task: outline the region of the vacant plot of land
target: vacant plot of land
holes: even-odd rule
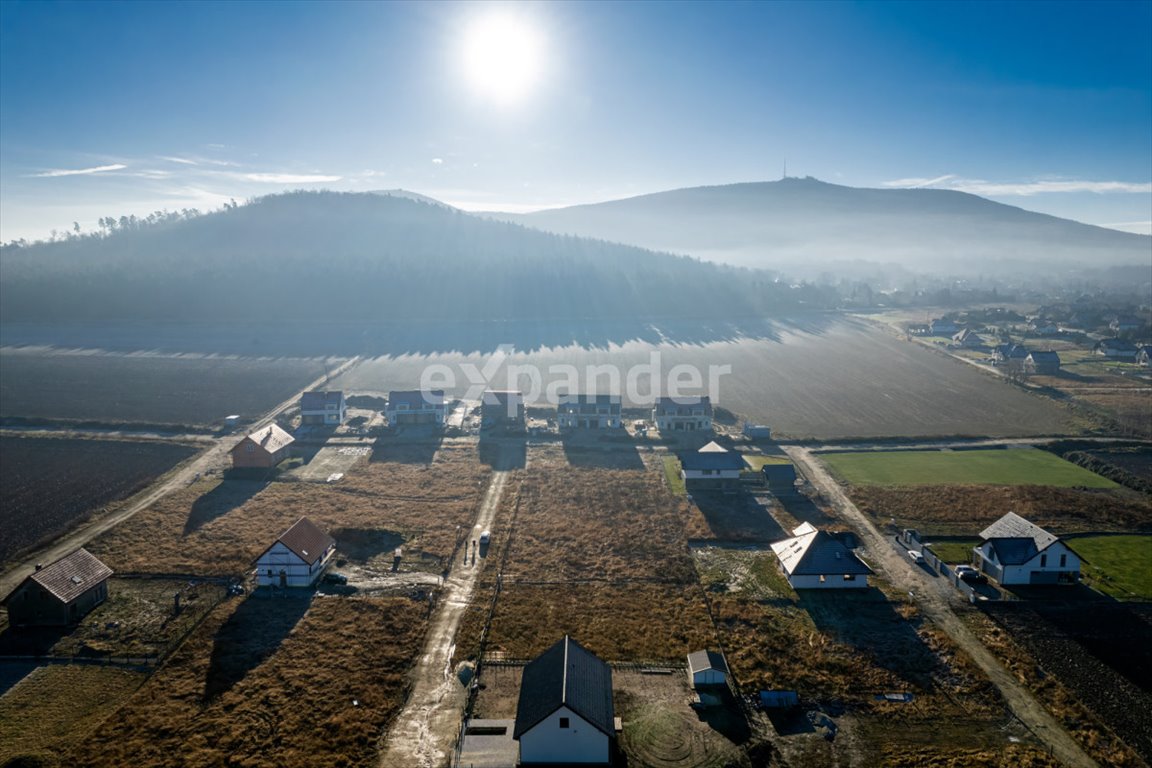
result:
[[[61,758],[70,748],[82,741],[119,707],[147,679],[144,673],[122,669],[77,665],[50,665],[36,670],[0,698],[0,765],[67,765]],[[27,757],[28,763],[15,762],[21,757]]]
[[[233,413],[245,418],[255,418],[326,372],[324,360],[313,358],[223,358],[196,356],[125,355],[94,351],[68,352],[7,349],[0,350],[0,416],[31,417],[87,421],[193,425],[210,425]]]
[[[1069,545],[1088,562],[1082,563],[1082,572],[1094,588],[1120,599],[1152,600],[1152,535],[1135,535],[1131,536],[1096,536],[1076,537],[1069,540]]]
[[[405,701],[407,672],[420,648],[427,606],[407,599],[306,598],[264,599],[255,596],[223,604],[189,639],[108,724],[68,756],[70,765],[210,766],[228,764],[262,766],[310,765],[325,766],[366,765],[375,757],[378,734]]]
[[[854,485],[900,486],[977,484],[982,485],[1042,485],[1066,487],[1116,488],[1115,483],[1046,451],[1029,448],[1003,450],[915,451],[878,451],[839,453],[824,453],[819,456],[838,478]]]
[[[20,551],[57,536],[98,508],[125,498],[200,450],[190,446],[153,442],[32,438],[2,436],[0,440],[0,522],[0,562]]]
[[[1116,531],[1131,532],[1152,530],[1152,498],[1131,491],[1089,490],[1043,486],[965,486],[943,485],[906,488],[885,488],[873,486],[856,486],[851,489],[852,499],[859,509],[872,517],[882,529],[915,528],[930,536],[939,535],[973,536],[1011,510],[1040,526],[1059,534],[1087,531]]]
[[[969,539],[941,541],[931,540],[931,551],[939,558],[946,563],[953,564],[964,564],[972,562],[972,549],[980,544],[980,540],[976,538]]]
[[[771,424],[776,435],[824,437],[972,435],[1015,436],[1078,432],[1082,428],[1069,411],[1044,398],[1023,392],[966,364],[913,343],[900,340],[862,321],[821,315],[790,322],[768,323],[758,338],[735,337],[730,341],[683,345],[672,332],[666,344],[624,340],[607,348],[555,347],[509,355],[493,375],[493,386],[509,386],[508,365],[538,367],[544,387],[560,377],[548,372],[551,365],[574,364],[583,376],[588,366],[615,365],[622,383],[632,367],[652,364],[652,353],[657,353],[664,378],[675,364],[689,364],[699,369],[706,385],[709,365],[731,366],[730,372],[720,376],[714,400],[727,409],[761,423]],[[335,386],[360,391],[382,392],[413,386],[427,366],[442,363],[457,372],[456,398],[464,395],[469,381],[459,365],[485,366],[487,354],[450,354],[388,356],[365,362],[337,379]],[[528,389],[527,378],[519,384]]]
[[[1137,447],[1119,448],[1112,450],[1105,450],[1087,451],[1095,458],[1106,463],[1117,467],[1152,484],[1152,447]]]
[[[480,463],[474,443],[433,446],[390,445],[377,454],[376,460],[358,466],[338,483],[272,482],[232,479],[203,481],[167,496],[92,542],[88,548],[117,571],[228,575],[246,572],[258,555],[301,516],[306,516],[326,530],[351,529],[361,532],[381,531],[381,546],[395,547],[395,535],[405,540],[406,557],[420,561],[422,552],[429,555],[428,566],[438,571],[455,546],[458,525],[467,530],[489,469]],[[361,553],[362,560],[372,555]]]
[[[681,469],[679,461],[675,456],[665,456],[662,460],[666,483],[669,490],[674,496],[684,496],[687,494],[683,477],[681,475]]]

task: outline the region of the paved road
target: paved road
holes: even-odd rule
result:
[[[865,515],[859,511],[809,449],[795,446],[782,446],[811,484],[817,488],[861,538],[874,562],[869,563],[895,587],[915,593],[915,603],[920,610],[964,649],[997,687],[1013,714],[1040,739],[1062,763],[1073,768],[1097,768],[1097,764],[1087,755],[1064,729],[994,656],[954,613],[948,599],[941,594],[931,577],[896,550]]]
[[[405,705],[385,735],[380,763],[383,768],[438,768],[449,764],[466,701],[466,691],[451,666],[456,634],[462,615],[472,601],[475,582],[480,570],[471,560],[468,566],[460,556],[453,564],[440,595],[438,607],[431,621],[422,654],[414,671],[413,687]],[[498,468],[493,474],[478,513],[473,531],[491,530],[511,471]],[[462,547],[462,553],[467,553],[468,547]]]
[[[74,530],[47,546],[30,554],[26,560],[0,576],[0,595],[6,595],[34,570],[36,563],[51,563],[65,556],[170,493],[186,486],[196,478],[211,469],[221,469],[229,466],[229,452],[238,440],[237,434],[211,438],[211,445],[194,459],[170,473],[142,494],[135,497],[127,504],[110,514],[96,519]],[[301,392],[324,386],[328,378],[322,376],[266,413],[256,424],[261,425],[271,422],[282,412],[298,403]],[[329,374],[333,378],[352,367],[360,358],[352,358]]]

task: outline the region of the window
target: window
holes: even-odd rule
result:
[[[823,584],[824,583],[826,582],[826,578],[824,574],[819,575],[819,583]]]
[[[844,574],[843,579],[846,582],[854,581],[855,579],[855,574]]]
[[[1040,567],[1046,567],[1047,563],[1047,554],[1042,554],[1040,560]]]
[[[562,729],[567,729],[570,727],[569,718],[565,717],[561,717],[559,720],[559,727]]]
[[[1067,563],[1067,555],[1065,554],[1061,554],[1060,557],[1060,567],[1065,567]]]

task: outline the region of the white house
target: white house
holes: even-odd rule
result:
[[[390,425],[411,424],[431,424],[444,425],[447,417],[447,403],[444,390],[406,390],[404,391],[390,391],[385,411],[385,415]]]
[[[513,734],[513,738],[519,741],[520,765],[578,764],[585,765],[609,765],[611,758],[611,742],[614,737],[614,717],[611,670],[607,664],[567,636],[524,667]]]
[[[729,488],[739,484],[740,473],[747,468],[743,458],[738,452],[729,450],[712,441],[698,450],[681,452],[678,456],[681,464],[681,475],[687,489]]]
[[[326,425],[333,426],[343,424],[346,418],[347,407],[343,391],[317,391],[303,392],[300,403],[302,423],[306,425]]]
[[[1057,537],[1010,511],[980,533],[982,543],[974,549],[974,566],[1003,585],[1029,585],[1076,584],[1080,577],[1080,557]]]
[[[694,396],[692,397],[659,397],[653,407],[652,419],[660,433],[678,431],[711,431],[713,427],[713,408],[709,396]]]
[[[952,336],[952,341],[964,348],[970,348],[982,346],[983,341],[979,335],[970,329],[964,328]]]
[[[694,689],[701,685],[723,685],[727,684],[728,669],[724,656],[720,653],[708,650],[701,650],[688,654],[688,672],[690,684]]]
[[[871,569],[838,539],[825,531],[819,530],[809,523],[805,523],[793,530],[794,536],[771,545],[791,586],[796,589],[826,589],[867,588],[867,576],[872,573]]]
[[[302,517],[278,538],[276,542],[261,554],[256,562],[258,586],[311,587],[319,578],[335,551],[335,541],[306,518]]]
[[[622,427],[621,400],[620,395],[604,394],[563,394],[558,397],[557,414],[557,422],[560,429],[586,428],[591,429],[610,429]]]

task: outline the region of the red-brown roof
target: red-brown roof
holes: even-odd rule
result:
[[[307,563],[312,565],[322,558],[329,547],[334,546],[335,540],[304,516],[280,536],[277,540]]]
[[[294,442],[294,438],[276,424],[271,424],[256,431],[246,436],[245,440],[251,440],[269,453],[273,454]],[[234,450],[243,444],[244,439],[232,449]]]
[[[114,573],[111,569],[86,550],[82,548],[27,577],[65,604],[69,603],[94,586],[110,577]]]

